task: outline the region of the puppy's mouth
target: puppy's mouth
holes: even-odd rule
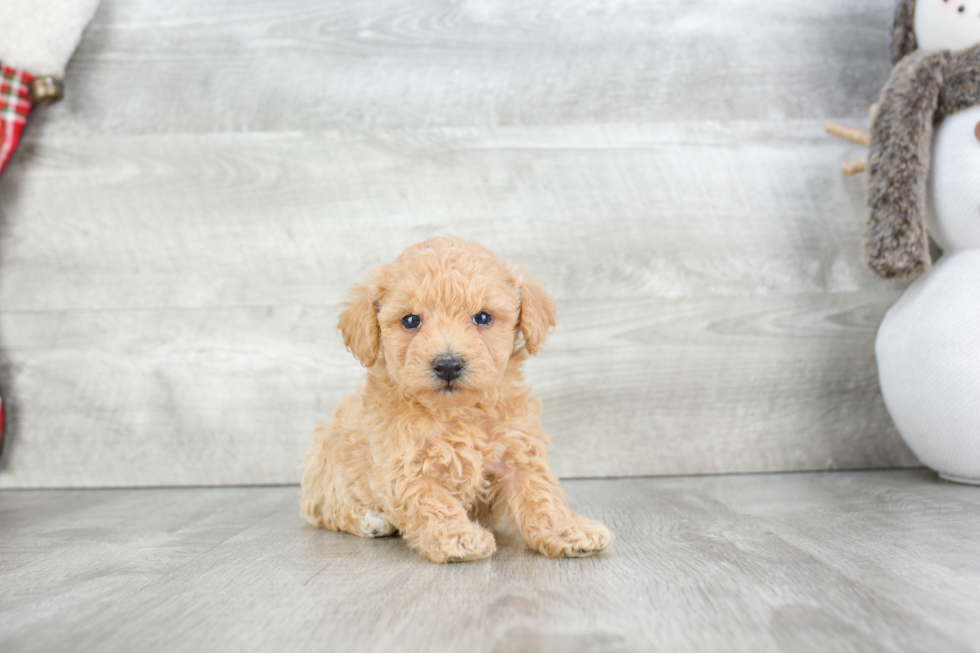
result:
[[[451,381],[446,383],[437,390],[443,394],[451,394],[456,392],[460,390],[459,386]]]

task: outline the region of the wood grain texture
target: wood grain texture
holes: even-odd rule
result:
[[[361,135],[231,134],[56,138],[28,142],[0,187],[5,224],[0,243],[4,258],[0,289],[4,310],[41,310],[309,304],[333,306],[370,267],[390,261],[407,245],[447,230],[477,240],[542,277],[558,299],[711,296],[845,292],[896,287],[873,276],[862,263],[863,185],[838,173],[837,162],[850,146],[827,138],[819,122],[767,124],[674,124],[390,132]]]
[[[887,79],[891,0],[793,2],[682,0],[631,2],[596,0],[501,2],[490,0],[380,0],[362,5],[341,0],[269,2],[258,0],[159,3],[104,0],[69,68],[70,90],[67,101],[44,116],[45,128],[57,133],[119,133],[362,130],[401,128],[702,121],[861,118]]]
[[[0,492],[0,646],[11,653],[54,651],[316,650],[429,651],[816,651],[839,650],[912,651],[980,651],[980,556],[974,544],[980,533],[980,501],[975,488],[944,483],[925,470],[572,481],[563,483],[575,509],[606,522],[618,536],[612,548],[597,558],[549,561],[508,535],[498,535],[499,552],[488,561],[438,566],[421,559],[396,538],[371,540],[310,528],[299,519],[296,487],[24,492]]]
[[[587,300],[565,303],[549,348],[529,365],[530,378],[545,407],[543,421],[554,442],[550,453],[555,470],[562,476],[631,475],[910,465],[916,462],[893,433],[878,390],[872,351],[876,323],[893,298],[860,293],[773,298],[669,299],[635,302]],[[30,397],[30,405],[18,414],[18,432],[28,434],[12,450],[9,473],[0,479],[6,486],[171,485],[295,482],[315,419],[328,417],[339,397],[354,388],[364,374],[331,329],[334,309],[309,307],[188,309],[0,314],[0,330],[16,346],[7,353],[18,369],[13,398]]]
[[[854,146],[824,136],[824,117],[861,117],[886,76],[890,2],[767,3],[763,2],[537,3],[386,1],[364,6],[306,0],[196,4],[104,1],[69,71],[69,99],[34,116],[21,150],[0,181],[0,370],[14,435],[0,488],[293,482],[315,418],[327,417],[339,397],[354,388],[361,373],[334,333],[335,307],[348,287],[411,243],[447,231],[478,240],[546,281],[559,303],[559,326],[545,351],[528,369],[544,405],[555,469],[569,477],[878,467],[916,464],[891,425],[878,393],[872,345],[878,322],[903,288],[874,278],[862,263],[863,184],[838,174],[839,162],[854,157]]]

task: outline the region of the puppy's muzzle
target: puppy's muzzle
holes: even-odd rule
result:
[[[432,362],[432,369],[435,375],[444,381],[448,384],[462,374],[465,365],[463,359],[455,356],[441,356]]]

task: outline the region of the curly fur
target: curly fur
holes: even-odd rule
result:
[[[872,124],[868,171],[868,203],[870,211],[865,236],[865,258],[872,270],[884,278],[912,279],[932,267],[925,221],[926,190],[929,174],[934,126],[946,117],[964,109],[980,104],[980,45],[960,51],[913,51],[897,64],[880,98],[878,111]]]
[[[311,524],[367,537],[387,535],[397,529],[410,546],[436,563],[489,557],[495,550],[494,536],[487,528],[503,517],[514,523],[527,545],[547,556],[587,556],[606,549],[614,539],[605,526],[573,514],[546,459],[548,440],[539,423],[540,402],[531,398],[522,367],[528,355],[540,350],[555,319],[554,302],[541,285],[479,245],[453,237],[439,237],[411,246],[395,261],[372,271],[365,283],[353,287],[338,321],[346,346],[367,369],[367,380],[356,392],[341,399],[331,424],[319,424],[305,462],[301,506],[302,516]],[[448,386],[433,372],[433,360],[450,353],[465,361],[462,375]],[[412,331],[402,326],[402,317],[411,314],[422,316],[422,326]],[[490,326],[475,326],[471,317],[484,310],[494,316]]]

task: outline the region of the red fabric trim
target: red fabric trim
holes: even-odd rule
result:
[[[0,173],[15,150],[18,143],[23,129],[33,105],[29,92],[29,86],[34,77],[28,73],[12,68],[0,65]]]

